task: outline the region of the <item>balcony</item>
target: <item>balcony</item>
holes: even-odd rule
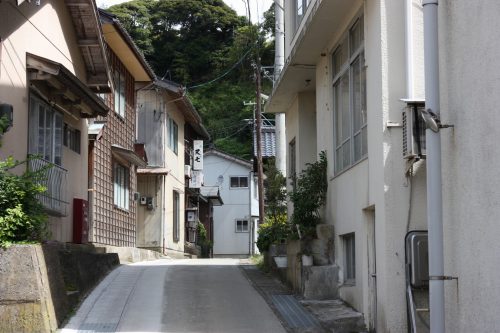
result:
[[[61,167],[45,160],[38,158],[34,158],[29,160],[29,169],[32,171],[41,171],[43,175],[40,179],[39,183],[47,189],[45,192],[38,195],[39,200],[50,215],[59,216],[68,216],[68,206],[69,202],[64,200],[67,198],[67,179],[68,171]]]

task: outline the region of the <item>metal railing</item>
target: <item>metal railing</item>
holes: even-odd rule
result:
[[[29,167],[30,171],[40,171],[41,175],[38,179],[39,184],[45,187],[46,191],[38,195],[38,199],[50,214],[60,216],[67,216],[69,202],[65,200],[67,197],[67,179],[68,171],[61,167],[43,159],[39,158],[29,158]]]

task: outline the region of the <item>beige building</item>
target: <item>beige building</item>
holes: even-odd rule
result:
[[[138,99],[138,141],[144,145],[149,165],[138,170],[138,190],[141,202],[138,212],[137,246],[160,251],[175,257],[184,257],[186,242],[193,244],[196,240],[196,224],[198,220],[199,200],[204,200],[197,189],[189,189],[189,182],[192,174],[193,160],[193,140],[209,140],[209,134],[203,126],[199,115],[183,91],[181,86],[170,81],[158,79],[155,84],[140,91]],[[194,217],[190,223],[186,223],[188,213]]]
[[[19,160],[25,160],[29,154],[41,157],[29,163],[31,168],[35,169],[51,164],[45,185],[49,191],[40,198],[50,215],[51,238],[62,241],[73,241],[73,199],[87,199],[87,161],[88,157],[87,120],[100,116],[105,117],[110,109],[97,97],[96,92],[110,93],[112,85],[98,14],[94,1],[86,0],[78,2],[54,0],[43,1],[39,3],[8,0],[0,3],[1,20],[0,27],[0,103],[13,105],[13,126],[2,138],[3,145],[0,151],[0,159],[10,155]]]

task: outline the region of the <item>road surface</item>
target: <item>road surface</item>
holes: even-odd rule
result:
[[[65,333],[124,332],[261,332],[279,333],[286,331],[267,304],[249,283],[238,267],[239,260],[231,259],[188,259],[186,260],[161,260],[124,265],[114,270],[93,291],[61,332]]]

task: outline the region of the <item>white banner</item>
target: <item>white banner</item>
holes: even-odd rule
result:
[[[203,140],[194,140],[193,143],[193,170],[203,170]]]
[[[201,187],[203,184],[203,172],[200,170],[193,170],[191,174],[191,177],[189,183],[189,187],[192,188],[201,188]]]

